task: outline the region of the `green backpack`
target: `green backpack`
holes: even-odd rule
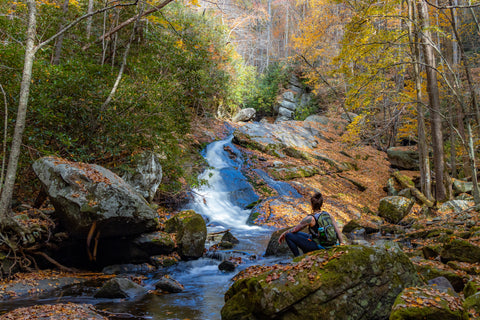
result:
[[[314,240],[319,244],[325,247],[328,246],[332,246],[336,244],[338,239],[337,234],[333,225],[332,219],[329,213],[324,211],[313,214],[316,222],[315,226],[312,229],[310,226],[310,232],[313,236]]]

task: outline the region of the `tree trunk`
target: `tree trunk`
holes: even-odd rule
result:
[[[92,24],[93,22],[92,16],[91,16],[87,19],[86,28],[86,33],[87,39],[90,39],[91,35]],[[93,12],[93,0],[88,0],[88,6],[87,13],[90,14]]]
[[[52,62],[53,65],[57,65],[60,63],[60,59],[63,43],[63,41],[65,33],[63,33],[59,35],[55,44],[54,55]],[[61,31],[64,27],[66,19],[66,15],[68,11],[69,0],[65,0],[62,8],[63,10],[63,14],[59,28]]]
[[[0,228],[5,228],[10,223],[9,219],[10,213],[10,205],[12,197],[22,142],[22,136],[25,128],[26,116],[33,65],[36,49],[34,43],[36,36],[36,5],[35,0],[27,0],[28,14],[28,23],[26,47],[24,61],[24,65],[20,90],[19,103],[9,158],[6,175],[0,198]]]
[[[418,31],[415,26],[417,25],[414,21],[418,21],[418,16],[414,0],[410,0],[408,12],[409,16],[409,21],[408,25],[412,56],[414,59],[413,63],[414,69],[415,88],[416,94],[417,126],[418,142],[419,164],[421,180],[420,181],[421,191],[428,200],[432,201],[433,199],[431,191],[431,184],[430,161],[428,151],[428,145],[426,136],[424,113],[424,109],[422,101],[422,86],[421,81],[419,60],[420,62],[419,38]]]
[[[435,197],[437,201],[442,202],[447,200],[447,194],[444,182],[445,174],[443,139],[441,110],[438,85],[436,71],[436,65],[434,51],[432,47],[433,44],[430,36],[427,7],[425,2],[422,0],[418,2],[418,12],[422,29],[422,44],[426,66],[427,86],[427,90],[429,97],[429,102],[431,114],[430,122],[431,124],[431,129],[434,167],[436,184],[435,182]]]

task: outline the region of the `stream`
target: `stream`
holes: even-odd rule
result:
[[[210,167],[199,178],[207,182],[194,190],[194,200],[184,209],[193,209],[205,218],[207,225],[208,233],[224,231],[228,229],[240,242],[231,250],[223,251],[222,255],[224,259],[232,256],[243,261],[234,272],[226,273],[218,269],[221,259],[208,258],[208,251],[204,258],[192,261],[182,261],[166,270],[166,273],[184,285],[185,289],[182,293],[156,295],[151,293],[137,300],[107,299],[93,299],[96,288],[82,288],[81,293],[62,292],[54,297],[39,299],[15,299],[0,303],[0,313],[20,307],[41,304],[63,303],[68,302],[93,304],[96,308],[115,313],[126,314],[120,319],[193,319],[214,320],[221,319],[220,311],[224,303],[224,294],[231,284],[231,279],[236,273],[253,264],[269,264],[278,262],[279,258],[264,258],[263,255],[273,230],[256,226],[250,226],[246,224],[250,211],[243,208],[259,199],[253,188],[240,171],[244,163],[241,152],[232,144],[233,134],[225,139],[210,143],[202,153]],[[153,289],[153,280],[147,280],[147,284]],[[207,240],[206,249],[214,244]],[[151,279],[155,275],[149,275]]]

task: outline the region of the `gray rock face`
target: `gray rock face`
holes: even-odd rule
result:
[[[157,224],[156,220],[157,216],[155,211],[149,207],[145,199],[133,190],[129,184],[109,170],[97,165],[70,162],[63,159],[52,157],[45,157],[38,160],[33,164],[33,168],[48,194],[55,208],[55,213],[68,232],[75,237],[86,238],[93,223],[96,222],[96,230],[100,231],[100,237],[110,237],[135,235],[155,230]]]
[[[291,228],[289,227],[278,230],[276,230],[272,235],[270,239],[266,249],[265,256],[283,256],[292,255],[292,253],[285,241],[280,244],[279,245],[278,240],[281,234],[287,230]]]
[[[139,158],[136,164],[136,167],[133,173],[128,173],[123,176],[123,179],[133,187],[141,195],[150,202],[152,201],[161,182],[163,176],[161,162],[161,155],[151,152],[144,152]]]
[[[304,256],[293,265],[285,266],[285,271],[280,268],[257,272],[253,267],[237,279],[225,294],[225,304],[221,312],[222,319],[319,319],[319,315],[324,319],[387,319],[397,295],[405,288],[420,284],[415,268],[408,258],[396,244],[389,242],[373,247],[361,246],[350,246],[336,247],[327,251],[321,250]]]
[[[405,216],[409,214],[414,204],[413,200],[400,196],[390,196],[381,199],[379,204],[378,215],[382,217],[387,221],[395,224],[402,220]]]
[[[308,122],[317,122],[323,125],[328,125],[330,122],[329,118],[324,116],[316,115],[310,115],[303,121]]]
[[[147,293],[147,289],[146,289],[127,278],[114,278],[106,282],[94,296],[96,298],[134,298],[143,295]]]
[[[251,108],[247,108],[240,110],[232,119],[233,122],[246,122],[252,120],[255,116],[256,112],[255,109]]]
[[[419,158],[418,151],[414,150],[410,147],[392,147],[387,150],[388,159],[392,165],[400,169],[404,169],[406,170],[413,169],[415,170],[419,168]]]
[[[236,143],[243,144],[249,144],[250,141],[253,141],[257,148],[264,151],[277,150],[290,147],[311,149],[316,147],[318,143],[314,135],[311,130],[305,128],[303,122],[289,121],[276,124],[269,124],[249,123],[235,130],[234,135]]]

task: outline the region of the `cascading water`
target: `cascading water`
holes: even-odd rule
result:
[[[149,294],[139,300],[129,301],[123,301],[107,299],[93,299],[92,295],[96,288],[91,288],[89,293],[72,296],[62,293],[62,297],[18,301],[17,307],[28,305],[64,302],[87,303],[93,304],[99,309],[103,309],[116,313],[121,313],[128,319],[125,315],[130,314],[132,319],[188,319],[217,320],[221,319],[220,312],[224,302],[224,294],[231,283],[230,281],[234,274],[250,265],[271,262],[264,258],[259,261],[264,252],[272,230],[256,226],[246,225],[250,210],[245,209],[247,205],[258,200],[258,197],[240,170],[244,164],[241,153],[232,143],[233,136],[214,142],[207,146],[203,154],[210,167],[198,178],[203,179],[207,182],[194,191],[194,201],[185,209],[193,209],[205,218],[209,233],[228,229],[240,242],[231,250],[223,255],[224,259],[233,256],[242,261],[234,273],[224,273],[218,269],[219,260],[207,257],[192,261],[180,262],[165,272],[185,286],[185,290],[181,293],[158,295]],[[4,309],[8,310],[14,307],[12,302]],[[212,244],[207,242],[207,249]]]

